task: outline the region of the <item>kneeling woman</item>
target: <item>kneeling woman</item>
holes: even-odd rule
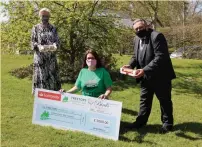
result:
[[[95,51],[89,50],[88,50],[85,55],[83,63],[82,68],[77,79],[74,87],[67,91],[67,93],[73,93],[81,89],[82,91],[82,95],[94,97],[104,99],[108,99],[108,97],[112,91],[111,85],[112,87],[112,81],[110,76],[108,72],[101,64],[101,61],[98,55]],[[64,90],[62,89],[59,91],[63,92]]]

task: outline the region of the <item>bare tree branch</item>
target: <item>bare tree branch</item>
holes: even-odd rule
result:
[[[140,17],[143,17],[141,15],[135,12],[132,12],[135,14]],[[132,4],[135,5],[134,2],[135,1],[131,1]]]
[[[94,23],[97,21],[95,20],[90,19],[89,22],[90,20],[91,24],[95,25],[102,29],[106,32],[107,32],[107,28],[104,27],[98,23]]]
[[[199,2],[200,1],[195,1],[194,8],[193,7],[192,17],[194,15],[198,6]]]
[[[99,0],[98,0],[94,2],[90,16],[91,17],[92,17],[95,10],[96,5],[98,4]]]
[[[144,5],[146,4],[141,1],[138,2],[142,5],[142,6],[146,8],[149,13],[151,18],[153,17],[151,16],[153,16],[151,12],[147,6],[148,5]]]
[[[67,10],[69,11],[67,12],[71,12],[71,10],[70,9],[66,7],[62,4],[57,1],[53,1],[54,4],[61,6]]]
[[[148,1],[148,3],[154,11],[155,9],[156,11],[156,7],[154,6],[152,1]]]
[[[157,15],[157,20],[158,24],[162,27],[164,27],[163,23],[159,20],[158,16]]]
[[[78,2],[76,1],[73,6],[74,12],[75,12],[78,5]]]

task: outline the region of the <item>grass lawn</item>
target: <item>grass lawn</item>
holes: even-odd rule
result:
[[[129,78],[125,81],[120,81],[114,82],[113,92],[111,96],[111,99],[123,102],[121,125],[119,141],[113,141],[78,132],[58,130],[51,127],[44,127],[32,124],[33,98],[31,94],[31,81],[27,79],[19,79],[10,75],[9,71],[32,63],[33,57],[31,56],[24,56],[2,55],[1,76],[1,120],[1,146],[12,147],[19,147],[28,146],[39,147],[37,146],[46,147],[80,147],[78,146],[87,147],[123,147],[146,146],[184,146],[182,147],[202,146],[202,60],[190,60],[174,59],[173,62],[176,73],[178,78],[173,81],[173,87],[172,96],[174,111],[174,116],[175,126],[174,131],[166,134],[160,134],[158,133],[161,126],[160,115],[160,110],[158,100],[154,98],[152,111],[147,126],[138,130],[125,130],[123,126],[128,123],[135,121],[139,108],[139,100],[140,90],[134,79]],[[129,56],[116,56],[118,63],[117,69],[122,65],[127,64],[130,58]],[[71,87],[71,84],[64,84],[62,88],[67,89]]]

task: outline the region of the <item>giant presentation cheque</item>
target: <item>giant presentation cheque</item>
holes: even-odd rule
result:
[[[32,120],[33,124],[36,124],[48,126],[52,126],[56,128],[82,131],[88,133],[98,136],[114,140],[118,140],[119,134],[120,123],[122,106],[122,102],[120,102],[109,100],[103,100],[96,98],[74,94],[62,93],[56,91],[52,91],[43,89],[36,89],[34,103],[33,118]]]

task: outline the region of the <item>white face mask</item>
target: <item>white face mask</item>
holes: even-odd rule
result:
[[[96,67],[97,61],[98,60],[92,59],[88,59],[87,58],[86,63],[88,66],[89,67]]]

